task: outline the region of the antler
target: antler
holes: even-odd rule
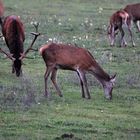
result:
[[[0,52],[5,54],[7,57],[8,58],[12,60],[13,61],[15,61],[15,58],[11,56],[13,55],[11,54],[9,54],[0,48]],[[1,38],[4,36],[1,34],[0,37]]]
[[[38,28],[39,24],[40,23],[37,22],[33,23],[33,24],[36,30],[36,32],[31,32],[32,35],[34,35],[34,38],[31,44],[27,50],[23,53],[21,53],[21,57],[19,59],[21,60],[26,57],[27,53],[31,50],[37,51],[37,50],[32,48],[37,38],[40,34],[39,32],[38,34]]]
[[[7,57],[8,58],[12,60],[13,61],[15,61],[15,58],[11,56],[13,55],[11,54],[9,54],[5,52],[5,51],[0,48],[0,52],[5,54]]]
[[[36,30],[36,33],[38,33],[38,30],[39,22],[33,22],[33,24]]]

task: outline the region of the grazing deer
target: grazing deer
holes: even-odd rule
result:
[[[132,33],[130,26],[129,14],[123,10],[120,10],[116,12],[110,17],[110,23],[108,29],[108,33],[111,47],[112,46],[114,46],[115,38],[118,33],[118,29],[120,31],[121,35],[121,41],[120,45],[121,47],[126,46],[127,46],[127,43],[124,37],[125,35],[125,33],[123,29],[123,25],[125,25],[127,28],[130,34],[132,45],[135,46],[135,44],[133,40]]]
[[[112,99],[112,93],[113,87],[115,80],[116,75],[115,75],[111,77],[103,70],[95,60],[91,53],[86,50],[86,49],[71,45],[60,44],[50,43],[52,44],[47,44],[41,47],[39,51],[43,58],[46,64],[46,72],[44,76],[45,82],[45,95],[48,96],[49,96],[48,88],[48,84],[47,83],[49,75],[51,74],[51,78],[52,82],[54,85],[59,96],[62,96],[62,94],[57,84],[56,79],[57,70],[60,69],[75,71],[76,71],[79,77],[82,91],[82,97],[85,98],[86,96],[87,94],[87,98],[91,99],[90,94],[87,86],[87,82],[85,74],[88,72],[95,76],[100,83],[102,84],[106,98],[111,99]]]
[[[140,19],[140,3],[135,3],[137,4],[132,4],[128,5],[124,8],[124,12],[125,10],[129,15],[131,20],[133,21],[137,28],[140,33],[140,23],[139,25]]]
[[[21,21],[17,16],[13,15],[11,16],[9,16],[5,18],[3,23],[2,26],[2,32],[6,42],[7,47],[9,48],[10,54],[9,54],[0,48],[0,51],[5,54],[6,54],[8,58],[10,58],[13,62],[12,69],[12,73],[16,72],[16,76],[20,76],[20,75],[22,72],[21,68],[22,64],[22,59],[26,57],[26,55],[29,51],[30,50],[31,50],[34,43],[36,39],[39,34],[33,33],[31,34],[35,35],[33,42],[32,42],[30,47],[24,52],[23,44],[25,39],[24,29],[23,25]]]

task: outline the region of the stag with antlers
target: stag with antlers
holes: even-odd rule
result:
[[[6,42],[7,47],[9,48],[10,54],[9,54],[0,48],[0,51],[5,54],[7,55],[7,57],[11,59],[13,63],[12,68],[12,73],[16,72],[16,75],[17,77],[21,75],[22,71],[21,66],[22,66],[22,62],[23,58],[25,58],[27,54],[31,49],[32,51],[32,47],[37,38],[37,37],[41,34],[32,32],[31,34],[35,35],[34,36],[34,38],[29,48],[24,52],[24,46],[23,48],[25,37],[24,28],[23,24],[18,16],[12,15],[5,18],[3,23],[2,26],[2,32]],[[36,27],[35,25],[36,30],[37,30],[39,23]]]

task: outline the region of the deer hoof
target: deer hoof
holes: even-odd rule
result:
[[[114,47],[114,44],[109,45],[112,47]]]
[[[88,98],[87,96],[87,99],[91,99],[90,95]]]
[[[44,95],[47,99],[48,97],[49,99],[50,95],[49,93],[45,93]]]
[[[136,46],[134,42],[132,45],[134,48]]]
[[[58,95],[61,97],[63,97],[63,95],[61,94]]]
[[[82,95],[82,98],[86,98],[85,95]]]

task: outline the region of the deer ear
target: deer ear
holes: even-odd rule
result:
[[[116,75],[118,74],[114,74],[110,79],[110,81],[114,84],[116,79]]]

